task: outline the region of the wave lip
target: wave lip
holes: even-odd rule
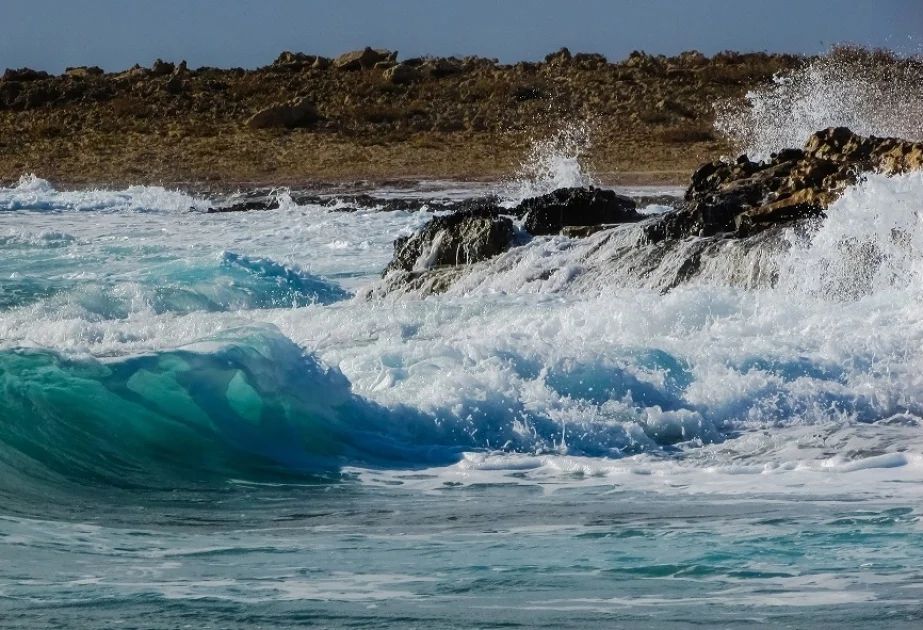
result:
[[[102,361],[91,358],[70,358],[46,349],[22,349],[0,352],[0,392],[6,412],[0,426],[0,466],[31,475],[36,467],[69,480],[122,487],[154,487],[215,477],[242,476],[251,479],[283,474],[317,474],[335,471],[348,450],[341,421],[356,411],[346,378],[318,362],[271,328],[260,327],[240,330],[172,351]]]

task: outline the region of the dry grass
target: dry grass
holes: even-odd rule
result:
[[[500,65],[486,60],[457,61],[459,71],[446,76],[421,75],[410,84],[392,85],[381,69],[352,72],[311,68],[265,68],[258,71],[200,69],[184,74],[180,91],[167,90],[168,77],[104,75],[84,78],[62,77],[19,83],[0,82],[0,180],[14,180],[26,172],[68,182],[185,182],[206,180],[271,182],[396,177],[498,177],[514,173],[528,153],[531,142],[575,122],[589,121],[595,132],[586,163],[599,173],[686,173],[728,148],[711,133],[712,103],[738,97],[775,73],[805,62],[794,56],[728,53],[708,59],[691,56],[671,58],[640,55],[615,64],[591,56],[564,63]],[[323,119],[311,129],[250,130],[244,122],[259,109],[309,94]]]

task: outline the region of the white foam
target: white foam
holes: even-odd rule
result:
[[[663,293],[654,285],[619,283],[630,276],[611,259],[629,240],[599,248],[606,234],[577,242],[559,237],[544,239],[490,263],[446,296],[372,303],[355,300],[326,307],[159,315],[140,303],[121,319],[93,317],[77,308],[49,309],[40,302],[0,313],[0,336],[7,345],[33,344],[102,356],[170,349],[245,324],[267,322],[347,376],[357,394],[397,410],[402,404],[478,433],[491,450],[508,446],[490,437],[537,433],[548,437],[538,454],[482,454],[458,467],[433,472],[437,479],[510,480],[509,471],[525,471],[530,483],[600,482],[663,488],[697,488],[701,491],[785,491],[818,484],[840,491],[881,493],[888,481],[919,480],[922,445],[917,433],[923,405],[923,316],[919,308],[923,175],[873,177],[838,201],[810,247],[795,241],[790,253],[771,256],[767,263],[785,270],[785,280],[774,288],[731,287],[717,271],[699,284]],[[216,263],[221,251],[231,250],[360,285],[370,282],[391,257],[391,239],[422,224],[429,215],[402,213],[337,213],[318,208],[295,206],[274,211],[227,215],[97,212],[91,221],[74,213],[0,212],[0,233],[70,235],[55,252],[66,259],[68,272],[95,274],[96,280],[140,279],[167,258],[192,266]],[[852,238],[877,247],[882,261],[866,290],[844,294],[823,290],[833,277],[846,284],[855,248],[841,246]],[[16,272],[27,272],[32,236],[8,246],[19,256]],[[661,461],[661,445],[674,443],[681,456]],[[910,492],[920,484],[891,484],[887,492]],[[356,244],[354,248],[326,246],[335,242]]]
[[[773,153],[785,148],[802,147],[810,135],[821,129],[844,126],[859,134],[919,140],[923,138],[920,121],[923,116],[923,72],[919,63],[901,64],[889,63],[890,76],[884,77],[871,59],[831,53],[814,61],[805,67],[788,74],[776,77],[771,85],[748,93],[744,104],[727,102],[717,104],[716,129],[727,136],[752,159],[766,159]]]

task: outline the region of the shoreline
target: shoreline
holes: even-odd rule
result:
[[[121,190],[136,186],[153,186],[195,194],[232,194],[237,192],[281,188],[303,191],[317,191],[354,193],[395,188],[431,188],[435,190],[468,185],[489,185],[516,179],[515,173],[499,177],[488,176],[460,178],[450,178],[424,175],[400,177],[357,179],[291,179],[236,181],[147,181],[126,179],[122,180],[74,181],[47,179],[33,173],[27,173],[20,177],[34,175],[48,182],[58,191]],[[588,173],[589,177],[601,188],[647,187],[654,188],[661,186],[680,188],[687,186],[694,169],[687,171],[643,171],[608,173]],[[0,187],[9,189],[16,187],[20,180],[16,179],[0,179]]]

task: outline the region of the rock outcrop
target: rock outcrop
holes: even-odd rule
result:
[[[607,250],[612,257],[598,260],[589,266],[598,279],[611,264],[654,279],[654,285],[665,291],[697,277],[707,269],[723,268],[728,279],[750,286],[776,282],[776,270],[753,265],[758,253],[786,247],[787,238],[780,228],[824,217],[834,201],[868,171],[891,175],[923,169],[923,144],[892,138],[862,137],[845,128],[830,128],[811,135],[803,149],[789,149],[776,154],[768,161],[756,163],[743,156],[732,162],[717,161],[701,166],[694,174],[681,206],[658,216],[638,213],[635,201],[610,191],[593,188],[562,189],[525,201],[505,214],[522,219],[523,237],[553,235],[583,238],[625,223],[641,223],[635,232],[601,235],[585,248],[588,258],[608,242],[620,244]],[[445,290],[463,275],[468,266],[508,250],[512,243],[512,223],[498,216],[499,210],[491,209],[475,215],[458,214],[433,220],[414,236],[395,242],[395,257],[388,269],[416,273],[401,277],[386,276],[385,291],[414,292],[420,296]],[[486,230],[502,221],[502,236],[483,247]],[[472,257],[457,254],[469,248],[477,253]]]
[[[500,215],[501,209],[494,206],[485,206],[478,208],[435,218],[412,236],[398,238],[395,242],[395,254],[384,274],[395,271],[410,272],[423,272],[442,266],[454,266],[470,264],[491,258],[508,249],[512,242],[515,232],[511,219]]]
[[[637,212],[636,203],[630,198],[617,194],[612,191],[592,187],[560,189],[542,196],[525,200],[514,210],[514,214],[523,218],[523,228],[532,235],[560,234],[565,227],[585,227],[635,222],[644,217]]]
[[[741,155],[735,162],[716,161],[704,165],[695,172],[685,196],[685,207],[664,216],[646,229],[650,241],[722,234],[734,237],[745,237],[775,226],[824,215],[829,206],[864,173],[873,171],[890,175],[923,168],[923,144],[892,138],[862,137],[843,127],[818,131],[810,137],[803,149],[788,149],[775,154],[769,161],[756,163]]]
[[[333,65],[336,69],[346,71],[355,71],[372,69],[378,64],[382,62],[396,62],[398,54],[396,51],[392,51],[381,49],[373,49],[368,47],[362,50],[349,52],[339,56],[333,61]]]
[[[522,219],[523,237],[561,234],[573,237],[584,237],[617,224],[640,221],[644,216],[638,212],[633,200],[610,191],[592,187],[560,189],[545,195],[525,200],[512,210],[489,204],[464,209],[451,215],[434,218],[412,236],[396,239],[394,256],[384,273],[386,287],[383,292],[413,290],[425,294],[442,292],[471,265],[494,257],[508,250],[514,243],[517,233],[511,216]]]

